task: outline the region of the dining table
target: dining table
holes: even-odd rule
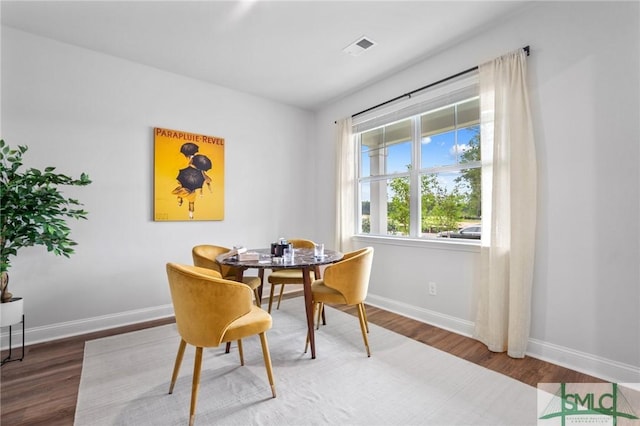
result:
[[[241,282],[246,269],[257,269],[261,284],[257,291],[261,300],[264,280],[264,272],[267,268],[271,270],[286,269],[298,269],[302,270],[304,299],[309,342],[311,350],[311,358],[315,359],[316,355],[315,346],[314,319],[314,311],[311,284],[311,271],[313,271],[315,279],[321,279],[321,266],[330,264],[340,261],[344,256],[342,252],[325,249],[323,256],[315,256],[313,248],[294,248],[292,259],[285,262],[283,257],[275,256],[270,248],[261,248],[257,249],[248,249],[246,253],[257,253],[258,259],[240,260],[238,255],[221,254],[215,259],[221,264],[233,267],[237,274],[236,280]]]

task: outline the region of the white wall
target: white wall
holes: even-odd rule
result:
[[[639,4],[635,2],[618,3],[608,2],[534,2],[527,10],[456,45],[451,46],[416,65],[360,92],[346,97],[319,111],[317,118],[319,170],[334,169],[334,121],[404,93],[529,44],[529,80],[538,158],[539,192],[537,243],[533,298],[530,354],[613,380],[640,382],[640,315],[639,150],[640,130]],[[418,247],[413,244],[401,244],[360,239],[358,245],[372,244],[377,250],[368,301],[464,333],[471,332],[475,313],[474,295],[478,266],[478,253],[472,249],[455,251],[451,245]],[[438,283],[438,296],[428,296],[427,281]],[[331,200],[331,188],[326,188],[319,199]],[[335,204],[324,207],[328,213]]]
[[[314,125],[312,113],[69,45],[2,27],[2,136],[10,145],[29,145],[24,162],[33,167],[56,166],[59,172],[77,176],[86,171],[94,182],[89,186],[65,191],[83,202],[90,215],[87,221],[71,222],[72,236],[79,244],[72,258],[56,257],[40,246],[21,251],[10,269],[10,290],[25,299],[27,343],[102,327],[166,315],[172,312],[164,267],[167,261],[191,263],[191,246],[203,243],[265,247],[280,236],[308,236],[315,239],[310,206],[313,163],[307,162]],[[153,222],[153,130],[156,126],[225,138],[225,221],[189,222]]]

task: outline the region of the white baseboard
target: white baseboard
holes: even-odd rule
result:
[[[161,306],[130,311],[73,321],[59,323],[45,326],[33,327],[28,327],[28,318],[25,319],[26,324],[25,335],[25,345],[29,345],[93,332],[128,325],[158,319],[170,317],[174,315],[173,306],[169,304]],[[14,348],[22,344],[22,328],[20,324],[17,324],[12,327],[12,345]],[[0,348],[4,350],[8,349],[8,328],[0,336],[1,344]]]
[[[529,339],[527,355],[548,362],[586,374],[611,382],[620,383],[640,383],[640,367],[626,364],[535,339]],[[367,298],[366,302],[371,305],[459,334],[469,337],[473,335],[474,326],[473,322],[449,316],[436,312],[403,303],[390,299],[374,295],[370,293]]]
[[[473,335],[474,323],[472,322],[426,309],[407,304],[390,299],[374,295],[369,293],[366,300],[366,303],[394,313],[432,325],[459,334],[469,337]]]
[[[596,377],[610,382],[621,383],[640,383],[640,367],[637,367],[568,348],[535,339],[529,339],[528,346],[527,355],[539,359]]]

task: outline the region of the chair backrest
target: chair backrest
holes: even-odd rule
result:
[[[219,345],[224,334],[228,327],[233,321],[250,312],[252,308],[252,290],[247,286],[237,282],[222,279],[219,273],[210,269],[172,263],[167,263],[166,268],[175,315],[178,332],[187,343],[200,347],[215,347]]]
[[[302,239],[289,239],[288,242],[295,248],[299,248],[314,249],[315,244],[312,240]],[[289,269],[285,272],[288,276],[292,273],[299,273],[302,280],[302,269]]]
[[[229,266],[220,264],[216,261],[216,257],[230,251],[230,249],[222,246],[210,245],[195,245],[192,249],[193,262],[195,266],[212,269],[219,272],[224,278],[230,278],[235,276],[235,271]]]
[[[345,254],[343,259],[326,267],[323,279],[325,285],[331,288],[338,290],[345,298],[348,304],[355,304],[362,303],[367,295],[374,250],[371,246],[351,252]]]
[[[291,239],[287,242],[291,243],[294,248],[308,248],[313,249],[315,245],[313,241],[305,239]]]

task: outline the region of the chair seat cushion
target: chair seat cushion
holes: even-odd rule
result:
[[[222,342],[235,341],[251,335],[262,333],[271,328],[272,324],[272,316],[262,309],[256,306],[251,306],[251,311],[231,323],[225,332],[222,338]]]
[[[302,284],[303,282],[302,270],[298,269],[283,269],[279,270],[276,270],[271,273],[268,278],[268,282],[272,284]],[[315,277],[314,271],[310,271],[310,279],[313,281]]]
[[[314,302],[342,304],[347,304],[345,297],[338,291],[325,285],[323,280],[316,280],[311,285],[313,297]]]

